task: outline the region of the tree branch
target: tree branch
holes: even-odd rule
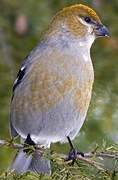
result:
[[[118,158],[116,155],[117,154],[111,154],[102,152],[100,153],[88,152],[90,153],[84,153],[84,158],[100,157],[105,158]],[[11,143],[11,146],[15,149],[19,149],[17,150],[22,149],[24,148],[23,144]],[[3,146],[8,145],[9,142],[2,140],[0,140],[0,146]],[[65,155],[60,155],[61,157],[65,159],[66,158],[68,157]],[[40,153],[44,152],[39,148],[36,149],[40,152],[38,153]],[[80,155],[77,156],[80,157]]]
[[[104,169],[97,165],[96,162],[95,162],[89,159],[94,157],[95,158],[99,157],[106,158],[118,159],[116,158],[118,158],[116,154],[111,154],[102,152],[100,153],[88,152],[90,153],[84,153],[84,157],[80,156],[82,155],[77,155],[77,159],[86,163],[98,170],[101,171],[105,170]],[[3,141],[5,140],[0,140],[0,144],[1,148],[3,146],[9,146],[15,148],[13,149],[17,149],[19,150],[24,148],[24,145],[23,144],[19,144],[11,142]],[[64,154],[60,154],[54,153],[56,155],[60,157],[65,160],[68,159],[68,155]],[[39,154],[41,154],[45,151],[42,149],[37,147],[36,150]]]

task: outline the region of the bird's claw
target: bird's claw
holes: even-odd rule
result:
[[[30,134],[28,134],[26,139],[24,143],[24,150],[22,150],[26,153],[27,153],[31,150],[27,147],[31,146],[35,146],[35,144],[33,140],[31,139]]]
[[[77,155],[82,155],[80,156],[84,157],[84,153],[82,152],[77,152]]]
[[[69,153],[67,161],[72,160],[72,165],[73,165],[77,158],[77,155],[82,155],[80,156],[84,157],[84,153],[82,152],[77,152],[72,143],[69,136],[67,136],[68,141],[71,148]]]
[[[68,156],[68,161],[71,160],[72,160],[72,165],[73,165],[77,158],[77,152],[75,148],[71,148]]]

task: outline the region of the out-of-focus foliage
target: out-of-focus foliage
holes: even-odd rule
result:
[[[118,92],[118,28],[117,24],[118,14],[118,1],[116,0],[57,0],[12,0],[1,0],[0,3],[0,139],[6,139],[10,137],[9,132],[9,109],[11,94],[12,84],[21,63],[24,58],[36,44],[40,41],[40,37],[42,33],[50,21],[53,15],[61,9],[67,6],[78,3],[82,3],[90,6],[97,11],[101,18],[103,23],[109,27],[110,33],[110,38],[105,38],[96,40],[91,50],[91,54],[93,61],[95,72],[95,80],[91,104],[87,116],[86,121],[80,132],[80,136],[75,138],[74,143],[80,151],[91,151],[96,143],[100,145],[103,143],[103,140],[109,143],[113,141],[117,141],[118,137]],[[15,152],[8,148],[0,148],[0,169],[5,170],[9,166],[13,159]],[[60,152],[68,152],[68,146],[64,145],[56,144],[51,147]]]

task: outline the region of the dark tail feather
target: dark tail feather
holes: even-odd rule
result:
[[[42,173],[50,174],[51,173],[50,166],[50,160],[49,160],[45,158],[39,158],[39,155],[36,151],[34,154],[31,162],[29,168],[30,171],[33,171],[39,174]]]
[[[17,171],[15,172],[19,173],[17,174],[29,171],[31,171],[35,172],[39,174],[41,173],[45,173],[50,174],[51,170],[50,172],[50,161],[46,159],[42,159],[40,158],[38,153],[36,151],[32,157],[32,155],[28,156],[26,156],[26,153],[22,151],[20,151],[17,156],[16,156],[14,161],[10,168],[11,170],[13,169]]]
[[[32,156],[30,155],[31,156],[26,156],[26,153],[22,152],[24,151],[19,151],[19,152],[16,156],[14,161],[10,168],[11,169],[15,169],[17,173],[26,172],[32,160]]]

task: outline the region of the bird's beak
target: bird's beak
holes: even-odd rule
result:
[[[98,37],[102,37],[107,36],[108,37],[109,36],[109,32],[107,28],[107,27],[102,24],[98,24],[94,30],[94,32],[97,38]]]

